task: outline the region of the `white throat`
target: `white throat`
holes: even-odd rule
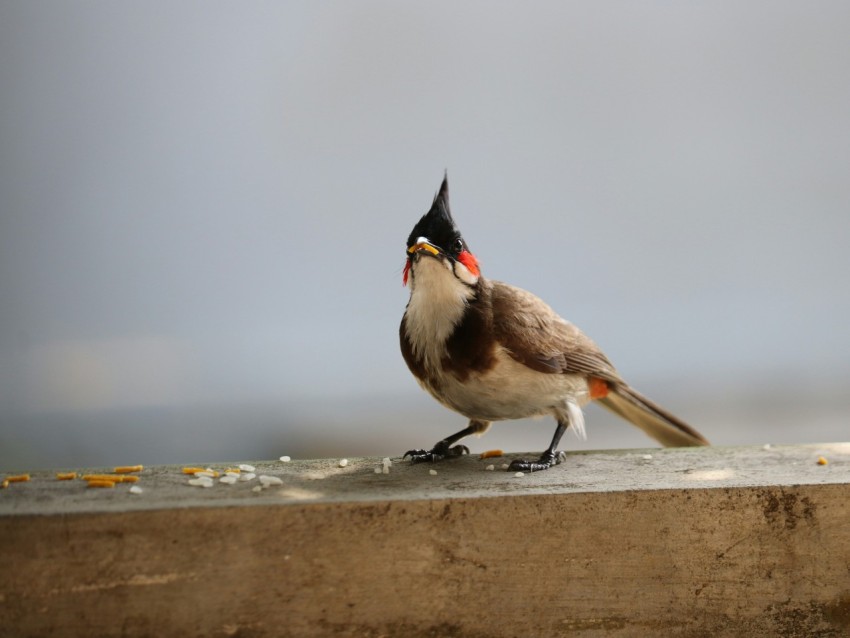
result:
[[[413,352],[416,357],[422,357],[427,368],[435,369],[439,367],[444,351],[446,342],[462,318],[468,302],[475,294],[474,290],[457,278],[453,272],[451,263],[428,257],[421,257],[414,266],[414,271],[410,282],[411,294],[406,313],[406,325]]]

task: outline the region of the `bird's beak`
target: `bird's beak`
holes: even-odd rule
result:
[[[423,238],[419,238],[415,244],[409,248],[407,252],[412,255],[419,251],[425,251],[430,253],[435,256],[440,255],[440,250],[435,246]]]

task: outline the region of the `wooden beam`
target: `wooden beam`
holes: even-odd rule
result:
[[[345,468],[335,460],[258,463],[256,473],[280,477],[282,484],[256,492],[257,479],[209,488],[191,487],[178,467],[154,467],[141,472],[142,495],[129,494],[127,485],[88,490],[81,481],[56,481],[52,472],[32,472],[32,480],[0,491],[0,633],[18,636],[565,636],[681,635],[686,636],[842,636],[850,634],[850,443],[810,446],[621,451],[571,454],[565,464],[543,473],[518,477],[499,468],[513,457],[482,460],[472,456],[431,466],[395,461],[387,474],[375,474],[381,459],[351,459]]]

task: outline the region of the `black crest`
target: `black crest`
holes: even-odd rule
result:
[[[431,243],[440,248],[445,252],[451,252],[457,241],[461,236],[459,231],[453,220],[450,209],[449,200],[447,175],[446,174],[434,199],[430,210],[420,219],[411,232],[407,242],[407,248],[413,246],[418,238],[423,237],[427,238]]]

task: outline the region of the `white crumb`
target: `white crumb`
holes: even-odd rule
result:
[[[248,472],[255,472],[256,468],[254,466],[247,464],[241,464],[238,466],[241,471]]]
[[[390,465],[383,465],[382,469],[382,473],[385,474],[389,474]]]
[[[287,455],[283,455],[285,456],[281,456],[279,460],[283,462],[287,463],[291,461],[291,457]]]
[[[765,444],[764,446],[763,444],[763,449],[766,450],[770,450],[772,446],[771,444]]]
[[[193,486],[200,487],[208,488],[213,486],[213,480],[209,477],[204,476],[188,480],[188,484]]]
[[[254,486],[252,489],[253,492],[261,492],[263,488],[261,485],[256,485],[258,486]]]
[[[277,477],[265,475],[260,475],[259,480],[263,487],[274,485],[282,485],[283,481]]]
[[[382,464],[388,466],[392,466],[392,460],[388,457],[384,457],[382,460]]]
[[[522,472],[516,472],[514,475],[514,477],[523,477],[524,475],[524,473]]]
[[[430,469],[429,472],[429,474],[433,476],[433,475],[437,475],[439,473],[436,470],[432,469]]]
[[[237,475],[232,474],[227,474],[219,479],[219,482],[226,484],[234,484],[239,480]]]
[[[495,470],[495,466],[491,464],[491,465],[486,466],[485,469],[487,471],[493,471]]]
[[[229,472],[225,472],[225,476],[233,477],[237,479],[240,477],[241,473],[239,472],[227,471]]]
[[[502,469],[509,469],[509,464],[503,464],[499,467]]]
[[[246,472],[248,473],[240,474],[238,480],[245,482],[252,480],[256,478],[256,474],[251,472]]]
[[[380,467],[375,467],[374,469],[374,473],[379,474],[383,473],[382,472],[382,468]]]
[[[343,468],[347,466],[348,464],[348,459],[344,459],[346,458],[342,459],[341,459],[338,464],[340,468]]]
[[[209,470],[199,471],[194,473],[194,476],[197,478],[203,477],[214,478],[215,474],[214,471],[207,469]]]
[[[652,460],[653,456],[650,454],[644,454],[646,455],[642,455],[642,459],[645,460]]]
[[[140,494],[143,492],[142,488],[136,485],[134,485],[129,488],[129,492],[133,494]]]

